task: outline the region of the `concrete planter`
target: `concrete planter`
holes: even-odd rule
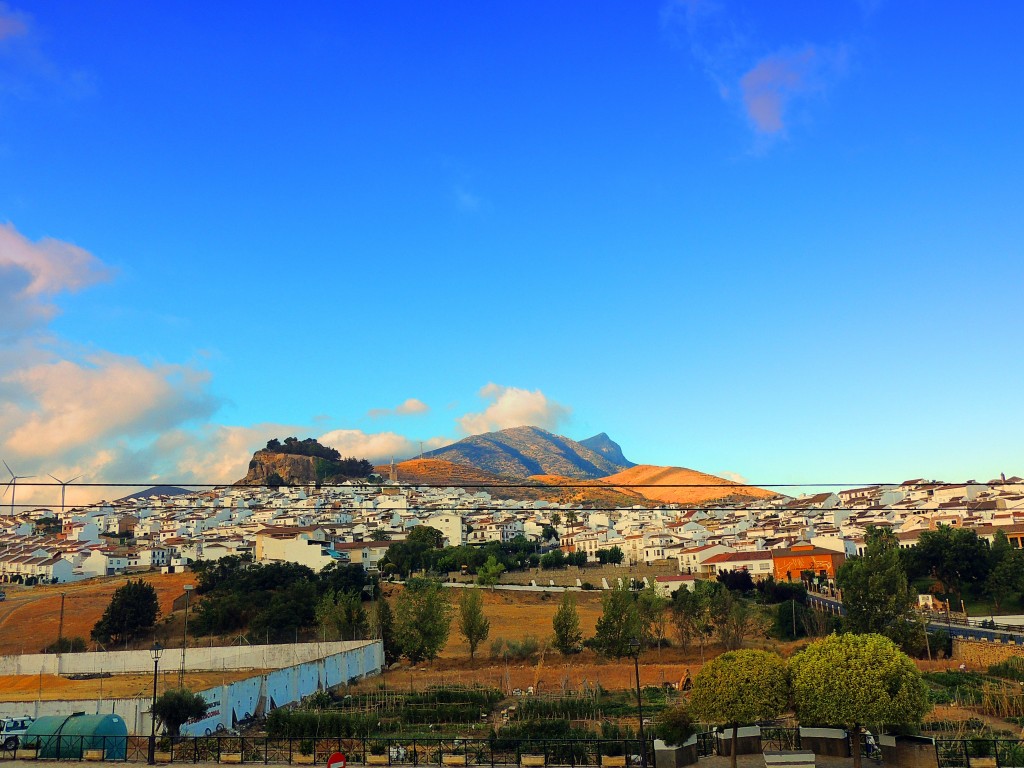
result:
[[[526,754],[522,754],[520,757],[520,765],[524,768],[543,768],[545,761],[544,755]]]
[[[20,760],[37,760],[38,750],[35,749],[19,748],[17,751],[17,758]]]
[[[934,739],[926,737],[883,734],[878,739],[879,746],[882,752],[884,763],[909,768],[937,768],[938,763]]]
[[[601,765],[605,768],[625,768],[626,764],[626,758],[623,754],[619,756],[601,756]]]
[[[762,752],[761,739],[761,731],[759,726],[748,726],[738,728],[736,742],[736,754],[758,754]],[[717,734],[718,742],[718,754],[724,756],[732,756],[732,727],[727,727]]]
[[[105,753],[103,749],[85,749],[82,754],[83,760],[90,762],[100,762],[104,760]]]
[[[366,762],[369,765],[389,765],[389,759],[388,755],[371,755],[367,755]]]
[[[299,754],[292,756],[291,761],[293,764],[306,765],[313,765],[315,762],[315,756],[312,754],[307,755]]]
[[[669,745],[662,740],[655,740],[654,744],[655,762],[655,768],[677,768],[684,766],[696,764],[699,757],[697,747],[697,735],[692,735],[682,746]]]
[[[851,752],[847,733],[844,729],[830,728],[811,728],[799,727],[800,743],[803,749],[808,750],[817,755],[840,757],[851,757]]]
[[[442,764],[448,766],[463,766],[467,765],[467,759],[466,755],[458,754],[447,754],[442,756]]]
[[[154,751],[154,763],[170,763],[172,760],[172,756],[171,752],[167,751]]]
[[[242,764],[242,752],[225,752],[220,754],[219,762],[226,764]]]

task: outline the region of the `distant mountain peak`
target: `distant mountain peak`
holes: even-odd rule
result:
[[[568,438],[534,426],[521,426],[468,437],[453,444],[425,453],[423,458],[434,458],[470,466],[495,474],[525,479],[535,475],[553,475],[581,479],[594,479],[618,472],[634,465],[618,463],[607,455]],[[618,446],[609,441],[617,451]]]
[[[604,431],[594,436],[580,441],[580,444],[601,455],[613,463],[624,468],[630,468],[637,465],[633,462],[629,461],[624,455],[619,444],[612,440]]]

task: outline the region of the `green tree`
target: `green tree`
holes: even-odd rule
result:
[[[726,650],[737,650],[742,647],[744,640],[753,636],[766,636],[769,623],[763,614],[746,600],[734,597],[731,593],[726,592],[723,601],[720,605],[721,612],[716,619],[716,630],[719,641]]]
[[[310,581],[296,581],[272,593],[268,604],[255,617],[250,623],[249,628],[257,638],[281,639],[292,640],[300,631],[315,624],[316,618],[317,594],[316,585]]]
[[[564,655],[571,655],[579,653],[582,649],[582,642],[583,638],[575,596],[566,590],[563,594],[559,607],[553,617],[554,645],[557,650]]]
[[[389,666],[397,662],[401,655],[401,649],[395,636],[393,614],[389,602],[384,596],[380,595],[373,605],[373,609],[370,613],[370,629],[372,637],[382,641],[385,665]]]
[[[360,595],[352,592],[336,592],[330,589],[320,599],[316,606],[315,613],[317,623],[323,634],[330,639],[348,641],[365,639],[369,631],[369,623],[367,613],[362,604]]]
[[[192,692],[186,689],[172,689],[166,691],[157,699],[153,708],[153,714],[170,736],[178,736],[181,726],[191,720],[199,720],[205,717],[208,707],[208,703],[200,694]]]
[[[540,566],[545,570],[563,568],[566,561],[565,554],[559,549],[554,549],[540,557]]]
[[[484,564],[478,567],[477,574],[476,583],[482,586],[487,586],[492,587],[498,583],[501,575],[505,570],[505,564],[499,563],[495,555],[490,555]]]
[[[703,664],[705,647],[720,623],[729,605],[728,592],[721,583],[704,580],[699,580],[694,583],[692,590],[680,588],[673,594],[672,617],[681,646],[685,648],[694,640],[699,644]]]
[[[159,605],[156,591],[153,586],[140,579],[135,581],[129,581],[115,591],[104,613],[91,632],[92,639],[102,643],[132,640],[153,629],[159,612]]]
[[[789,688],[786,662],[776,654],[758,650],[728,651],[704,665],[694,679],[690,703],[691,710],[705,722],[731,724],[731,766],[735,768],[737,764],[736,738],[739,725],[777,717],[787,708],[789,701]]]
[[[852,632],[882,634],[901,644],[909,642],[920,630],[919,625],[912,621],[913,598],[899,553],[898,541],[890,530],[868,526],[864,556],[849,558],[840,568],[836,577],[837,586],[842,590],[843,605],[846,609],[845,626]]]
[[[452,609],[449,598],[439,581],[428,579],[410,579],[397,598],[395,608],[395,637],[403,655],[413,663],[434,659],[448,640],[452,616]]]
[[[644,627],[637,604],[636,595],[624,584],[604,593],[602,597],[602,615],[597,621],[595,637],[590,642],[600,655],[617,659],[634,654],[630,644],[633,639],[644,642]]]
[[[987,542],[979,538],[973,529],[940,525],[936,529],[922,532],[917,545],[917,556],[930,574],[942,584],[944,592],[960,596],[965,585],[984,581],[987,577],[990,564]]]
[[[669,614],[668,609],[671,604],[671,600],[661,594],[653,585],[648,585],[637,594],[637,606],[643,630],[643,636],[646,643],[658,645],[659,652],[667,633]]]
[[[439,530],[430,526],[422,525],[417,525],[411,529],[405,541],[415,544],[421,543],[427,545],[428,547],[438,549],[442,547],[444,542],[444,534]]]
[[[917,727],[930,707],[927,689],[915,665],[890,639],[878,634],[846,634],[830,636],[814,642],[789,660],[796,715],[803,726],[843,726],[853,734],[854,768],[861,768],[860,726]]]
[[[1000,529],[996,531],[990,554],[990,570],[984,585],[984,591],[994,602],[996,611],[1001,611],[1004,604],[1015,597],[1018,597],[1024,588],[1024,554],[1011,546],[1005,532]]]
[[[655,719],[655,732],[659,738],[665,741],[668,745],[681,746],[692,736],[697,732],[698,728],[692,717],[689,704],[684,702],[662,710]]]
[[[471,660],[475,657],[476,650],[480,643],[487,639],[489,634],[490,624],[483,611],[483,599],[481,593],[476,588],[467,588],[462,591],[459,602],[459,631],[469,644]]]
[[[625,558],[621,548],[616,545],[608,549],[599,549],[596,553],[598,559],[601,564],[621,564]]]
[[[556,527],[561,524],[562,520],[560,513],[555,512],[550,516],[551,524]]]

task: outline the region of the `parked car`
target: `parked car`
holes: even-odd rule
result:
[[[35,719],[27,716],[23,718],[4,718],[0,719],[0,744],[4,750],[13,750],[17,748],[20,742],[20,739]]]

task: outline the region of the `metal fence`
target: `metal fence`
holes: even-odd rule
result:
[[[520,765],[527,766],[641,766],[641,742],[637,739],[550,740],[432,738],[283,738],[224,736],[215,735],[192,737],[157,737],[153,743],[155,763],[197,763],[202,762],[288,764],[322,764],[336,751],[345,755],[347,763],[355,765],[470,766]],[[148,762],[151,742],[148,736],[60,736],[38,736],[38,752],[27,742],[12,750],[0,750],[0,759],[23,759],[35,757],[64,760],[102,760],[108,762]],[[645,742],[647,765],[654,766],[652,741]]]
[[[1024,739],[997,739],[976,737],[967,739],[940,739],[936,741],[937,765],[941,768],[1005,768],[1024,766]]]

